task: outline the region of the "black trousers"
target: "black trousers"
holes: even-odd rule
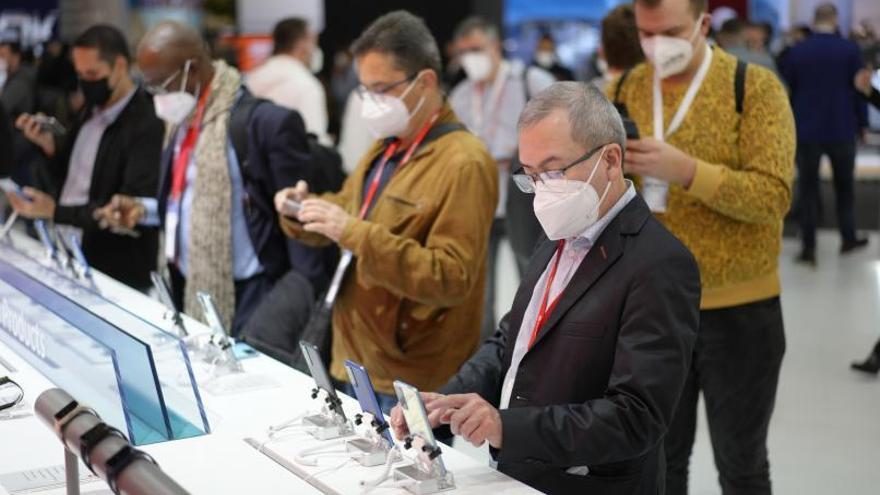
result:
[[[230,335],[236,339],[262,298],[272,289],[272,283],[265,275],[260,274],[253,277],[235,282],[236,303]],[[179,311],[183,312],[186,280],[182,273],[174,265],[169,263],[168,265],[170,277],[172,296],[173,301]],[[199,320],[200,315],[190,315]]]
[[[696,430],[698,396],[702,390],[706,408],[707,420],[723,495],[772,494],[766,441],[770,419],[773,412],[780,368],[785,349],[785,339],[780,300],[775,298],[730,308],[701,311],[701,320],[691,368],[665,442],[667,464],[666,495],[685,495],[688,491],[688,467]]]
[[[802,241],[805,248],[815,248],[815,236],[819,207],[819,187],[820,183],[819,170],[821,157],[825,154],[829,157],[832,167],[838,225],[841,237],[844,242],[855,240],[854,173],[856,149],[856,140],[842,142],[826,143],[798,142],[797,149],[798,181],[800,222]]]

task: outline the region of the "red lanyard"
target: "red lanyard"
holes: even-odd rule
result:
[[[375,198],[385,168],[389,160],[399,148],[400,141],[399,139],[392,142],[386,149],[370,183],[368,190],[358,215],[359,219],[364,219]],[[439,109],[422,128],[416,138],[410,146],[398,166],[398,171],[409,161],[415,150],[422,142],[433,125],[439,117]]]
[[[539,332],[546,322],[547,317],[552,313],[561,298],[562,292],[551,302],[548,309],[548,301],[552,285],[556,275],[565,244],[565,240],[560,240],[557,246],[554,263],[549,274],[536,319],[530,338],[528,347],[530,349],[535,342]]]
[[[195,147],[198,137],[205,108],[208,94],[210,93],[210,87],[209,85],[201,95],[198,104],[196,114],[188,129],[186,134],[177,151],[172,171],[172,181],[171,196],[174,200],[179,201],[182,195],[186,185],[186,173],[190,162],[190,158]]]

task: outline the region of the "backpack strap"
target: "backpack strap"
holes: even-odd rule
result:
[[[426,135],[422,143],[422,146],[447,134],[456,131],[462,130],[467,131],[467,129],[465,125],[459,122],[447,122],[433,126]]]
[[[247,178],[249,149],[248,141],[249,131],[249,126],[255,110],[260,104],[268,102],[267,100],[255,97],[248,90],[243,90],[242,94],[232,110],[229,122],[229,134],[243,178]]]
[[[626,69],[618,80],[615,90],[614,95],[613,102],[616,106],[620,104],[620,93],[625,82],[632,70],[631,67],[630,69]]]
[[[743,107],[745,88],[745,82],[747,63],[737,58],[737,63],[735,71],[734,87],[735,93],[735,98],[736,112],[741,115],[743,111]]]

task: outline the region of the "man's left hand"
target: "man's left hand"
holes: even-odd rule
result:
[[[304,225],[304,230],[317,233],[323,235],[333,241],[338,243],[343,233],[348,222],[353,217],[337,205],[321,199],[308,199],[302,202],[302,208],[298,214],[298,218]]]
[[[696,159],[667,143],[653,138],[644,138],[637,140],[628,140],[624,163],[624,168],[627,173],[651,177],[673,183],[679,184],[686,188],[690,186],[696,171]]]
[[[448,395],[430,402],[430,405],[426,404],[426,408],[433,410],[446,409],[445,415],[444,413],[439,422],[449,424],[453,434],[460,436],[476,447],[480,447],[487,441],[493,447],[498,449],[502,448],[502,424],[499,411],[476,393]]]
[[[56,204],[54,199],[49,195],[41,191],[28,187],[24,187],[22,192],[31,200],[29,201],[13,193],[7,193],[7,198],[15,211],[23,217],[30,219],[52,219],[54,215]]]

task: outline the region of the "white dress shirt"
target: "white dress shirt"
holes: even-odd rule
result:
[[[548,72],[536,67],[525,67],[520,61],[505,61],[501,63],[494,80],[490,83],[479,84],[467,79],[458,84],[452,91],[449,98],[450,104],[458,117],[469,129],[483,140],[493,158],[499,161],[511,159],[516,152],[518,144],[517,120],[526,103],[526,95],[533,96],[555,82],[555,78]],[[501,218],[505,216],[508,181],[508,171],[499,167],[499,202],[496,212],[496,218]]]
[[[303,118],[307,132],[314,134],[322,144],[330,146],[331,142],[327,132],[328,120],[325,89],[321,83],[302,62],[291,56],[282,54],[270,57],[266,62],[247,74],[246,85],[255,96],[267,99],[280,106],[297,111]]]
[[[556,275],[551,285],[548,301],[554,301],[565,289],[593,245],[608,225],[636,195],[633,184],[627,180],[627,188],[625,192],[606,214],[577,237],[567,240],[562,251]],[[556,254],[550,260],[542,275],[537,282],[517,335],[510,366],[503,380],[499,409],[508,408],[519,365],[528,351],[531,334],[535,324],[550,272],[555,262]]]

